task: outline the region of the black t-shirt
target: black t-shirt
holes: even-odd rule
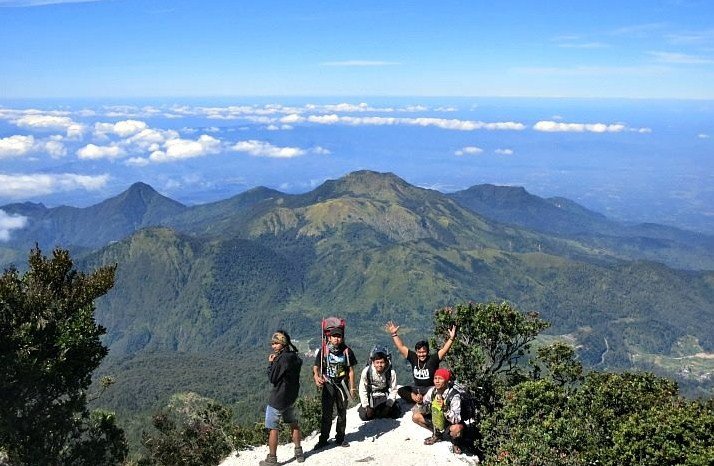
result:
[[[417,355],[413,350],[409,350],[406,358],[412,367],[414,381],[414,385],[424,387],[434,386],[433,381],[434,373],[439,367],[440,361],[438,353],[434,353],[430,354],[426,361],[422,363],[418,359]]]
[[[314,366],[318,367],[322,366],[323,375],[332,380],[339,382],[348,375],[349,367],[357,366],[357,360],[351,348],[342,344],[339,349],[327,352],[327,358],[323,359],[321,348],[318,352],[315,359]]]

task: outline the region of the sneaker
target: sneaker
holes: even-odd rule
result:
[[[350,445],[348,441],[344,440],[341,442],[336,442],[342,447],[349,447]]]
[[[297,446],[294,451],[295,455],[295,458],[298,463],[301,463],[305,461],[305,457],[301,446]]]
[[[277,456],[275,455],[268,454],[265,460],[261,460],[259,463],[260,466],[267,466],[276,465],[278,464],[277,460]]]
[[[319,450],[325,448],[328,444],[328,442],[326,441],[320,440],[313,448],[313,450]]]

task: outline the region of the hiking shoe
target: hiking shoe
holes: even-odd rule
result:
[[[313,448],[313,450],[319,450],[325,448],[328,444],[328,442],[326,441],[320,440]]]
[[[267,466],[276,465],[278,464],[277,460],[277,456],[275,455],[268,454],[265,460],[261,460],[259,463],[260,466]]]
[[[462,454],[462,450],[461,447],[455,444],[452,444],[450,448],[451,452],[457,455]]]
[[[440,441],[440,438],[436,435],[432,435],[424,440],[424,444],[427,445],[432,445]]]
[[[344,440],[340,441],[342,442],[336,442],[342,447],[349,447],[350,445],[348,441]]]
[[[294,454],[295,452],[295,458],[298,463],[301,463],[305,461],[305,457],[301,446],[297,446],[299,447],[295,447]]]

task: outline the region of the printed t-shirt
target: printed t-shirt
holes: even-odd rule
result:
[[[430,354],[426,361],[422,362],[418,360],[417,354],[413,350],[409,350],[406,360],[412,365],[414,382],[416,386],[425,387],[433,386],[433,380],[434,372],[439,368],[440,360],[437,353]]]
[[[349,367],[357,365],[357,360],[351,348],[344,346],[341,349],[337,350],[328,351],[327,358],[323,359],[321,348],[318,352],[315,359],[314,366],[320,367],[322,365],[323,374],[328,378],[334,381],[339,381],[345,377],[348,373]]]

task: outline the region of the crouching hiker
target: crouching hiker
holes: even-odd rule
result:
[[[452,375],[448,369],[440,368],[434,372],[434,386],[424,396],[423,401],[424,405],[431,408],[427,413],[415,412],[412,419],[421,426],[432,430],[432,435],[424,440],[424,444],[431,445],[442,440],[449,440],[452,444],[452,451],[456,454],[462,453],[463,436],[465,424],[461,416],[461,397],[459,391],[449,385]]]
[[[360,407],[357,409],[361,420],[366,421],[376,418],[397,418],[402,414],[399,405],[396,401],[397,397],[397,390],[396,373],[392,367],[389,350],[381,346],[375,346],[370,353],[370,362],[362,371],[359,384]]]
[[[301,435],[294,406],[299,390],[299,379],[302,362],[297,353],[297,349],[291,342],[289,335],[284,330],[279,330],[273,334],[271,341],[272,352],[268,357],[268,373],[269,381],[273,386],[271,390],[265,416],[265,426],[269,431],[268,443],[269,453],[266,459],[259,462],[260,466],[278,465],[276,452],[278,444],[279,424],[281,420],[290,425],[292,440],[295,446],[295,460],[300,463],[306,461],[301,446]]]

